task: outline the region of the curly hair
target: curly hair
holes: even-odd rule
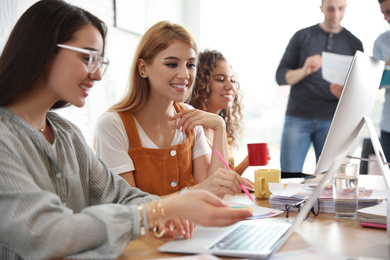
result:
[[[206,105],[211,95],[211,91],[210,84],[213,72],[219,62],[227,62],[226,58],[219,52],[215,50],[206,50],[198,54],[197,74],[192,92],[189,98],[186,102],[196,108],[205,111],[206,109]],[[219,114],[226,122],[228,140],[231,146],[236,147],[238,146],[238,141],[242,136],[243,127],[242,118],[242,110],[243,108],[241,103],[242,95],[240,88],[240,84],[236,81],[237,90],[235,98],[231,107],[227,109],[222,109]]]

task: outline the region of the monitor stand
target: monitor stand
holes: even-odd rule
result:
[[[377,161],[380,169],[385,181],[387,189],[388,190],[390,191],[390,169],[389,167],[390,163],[388,163],[385,156],[373,123],[370,117],[364,117],[362,120],[361,128],[365,124],[367,127],[376,157],[377,157]],[[363,160],[367,160],[365,158],[355,157],[348,155],[347,158]]]
[[[380,168],[385,181],[388,193],[387,200],[387,234],[390,239],[390,173],[389,164],[387,161],[385,156],[381,145],[372,121],[370,117],[364,117],[362,121],[363,121],[363,123],[361,127],[365,124],[367,127],[370,137],[375,153]],[[354,157],[350,156],[346,156],[349,158],[358,159],[363,159],[365,158]]]
[[[363,130],[364,125],[366,125],[368,129],[373,146],[383,177],[384,177],[388,193],[387,198],[387,234],[390,239],[390,236],[390,176],[390,170],[382,149],[379,139],[376,133],[374,126],[370,117],[363,117],[360,123],[356,128],[355,133]],[[304,208],[300,210],[307,210],[309,213],[309,209],[317,202],[317,199],[322,191],[333,177],[337,171],[342,161],[347,158],[361,159],[363,158],[349,156],[349,155],[342,154],[335,158],[330,168],[325,172],[323,177],[318,184],[319,188],[315,189],[309,199],[304,205]],[[294,225],[298,225],[303,222],[305,215],[300,214],[295,217],[298,218],[294,223]],[[355,142],[359,141],[357,137]]]

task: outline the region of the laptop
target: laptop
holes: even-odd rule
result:
[[[343,90],[320,158],[320,162],[316,168],[316,173],[324,173],[322,179],[312,194],[310,198],[303,206],[300,211],[291,223],[283,222],[273,222],[265,220],[244,220],[230,226],[221,228],[211,227],[197,227],[192,238],[187,240],[183,239],[171,240],[157,249],[162,252],[189,254],[211,254],[222,256],[257,259],[267,259],[283,245],[304,220],[320,194],[346,157],[347,153],[357,137],[355,128],[362,118],[370,114],[375,101],[377,91],[383,71],[384,62],[375,59],[361,52],[357,51],[351,64]],[[362,97],[363,101],[356,97]],[[352,123],[351,118],[356,121]]]
[[[157,249],[161,252],[177,253],[186,254],[211,254],[220,256],[257,259],[267,259],[283,245],[294,232],[297,227],[304,220],[319,196],[320,192],[315,195],[313,191],[313,196],[303,206],[295,218],[290,222],[272,222],[264,219],[250,220],[244,220],[230,226],[224,227],[207,227],[199,226],[195,229],[193,237],[189,239],[179,238],[168,242]],[[315,190],[323,190],[327,183],[324,178],[321,183]]]

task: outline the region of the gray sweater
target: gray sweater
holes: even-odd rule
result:
[[[124,179],[109,171],[105,164],[97,158],[85,141],[80,131],[76,126],[52,112],[49,112],[47,118],[55,134],[54,144],[49,144],[41,133],[5,107],[0,107],[0,250],[0,259],[43,259],[68,256],[75,258],[102,259],[115,258],[120,255],[129,241],[140,237],[140,226],[137,205],[159,198],[131,187]]]

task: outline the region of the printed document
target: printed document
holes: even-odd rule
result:
[[[339,84],[340,85],[344,85],[345,80],[347,76],[349,68],[353,59],[353,56],[336,54],[327,52],[322,52],[322,75],[323,79],[331,83]]]

